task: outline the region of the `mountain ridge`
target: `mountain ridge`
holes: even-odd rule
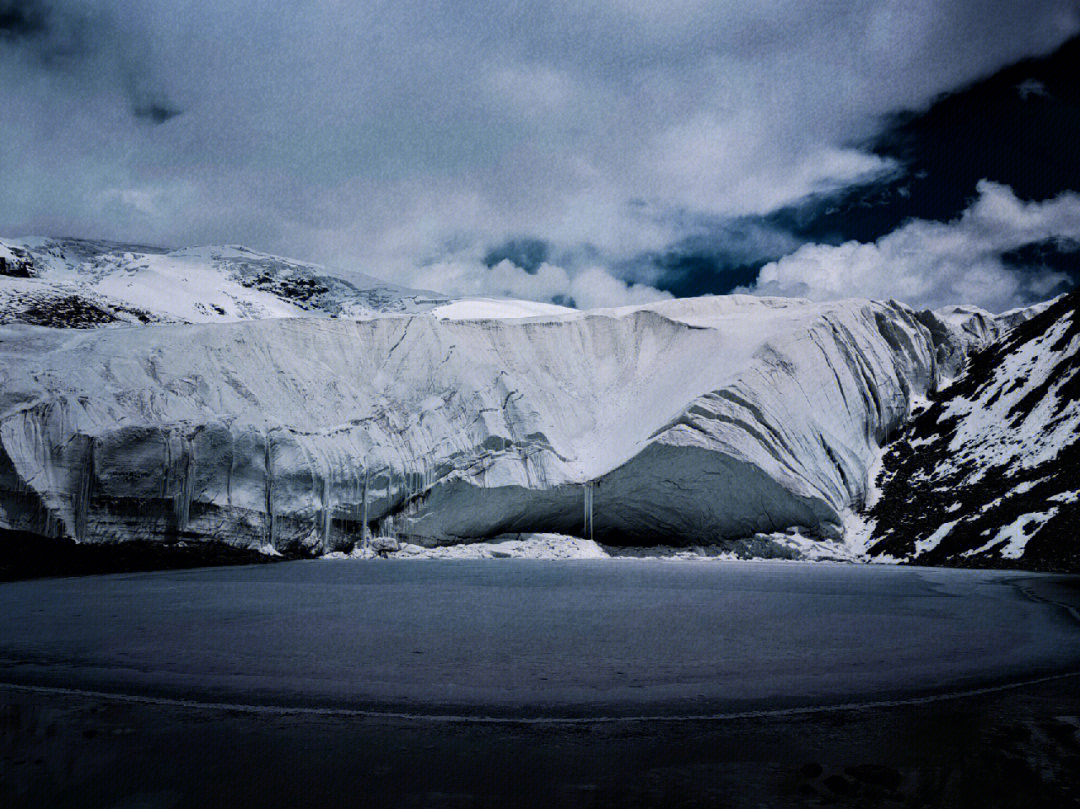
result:
[[[8,269],[0,268],[0,318],[5,322],[44,320],[36,311],[46,310],[58,300],[66,300],[71,308],[77,302],[106,313],[134,313],[141,322],[223,322],[274,317],[359,316],[372,312],[423,311],[453,300],[436,292],[409,289],[361,273],[332,270],[324,266],[264,253],[236,245],[189,247],[176,249],[91,240],[39,237],[0,240],[0,258]],[[102,315],[86,325],[132,322],[119,314],[111,320]]]

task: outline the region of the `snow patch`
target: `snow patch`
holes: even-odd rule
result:
[[[486,542],[427,548],[413,544],[406,544],[396,553],[390,554],[388,558],[401,559],[501,559],[505,558],[528,559],[607,559],[610,555],[594,541],[565,535],[549,533],[503,535]]]
[[[944,538],[948,535],[959,520],[953,520],[942,525],[927,538],[915,542],[915,554],[916,556],[929,551],[937,547]]]
[[[1049,510],[1023,515],[1008,525],[1002,527],[992,541],[987,545],[992,546],[1004,541],[1008,543],[999,552],[1003,558],[1012,559],[1018,559],[1023,555],[1026,544],[1042,525],[1051,519],[1057,512],[1056,507]]]
[[[517,318],[548,317],[575,313],[574,309],[547,303],[512,299],[467,298],[433,308],[430,314],[441,319],[458,320],[471,320]]]
[[[178,250],[83,240],[28,237],[0,242],[5,261],[17,249],[29,253],[39,285],[38,294],[52,297],[75,296],[145,313],[148,320],[194,323],[220,323],[273,318],[321,317],[365,317],[378,312],[423,312],[448,302],[452,299],[436,293],[399,287],[359,273],[332,270],[322,266],[266,254],[233,245],[186,248]],[[21,308],[6,304],[0,292],[0,323],[27,322],[19,318]]]
[[[1080,498],[1080,491],[1067,491],[1049,497],[1048,500],[1054,502],[1058,502],[1066,504],[1076,503]]]

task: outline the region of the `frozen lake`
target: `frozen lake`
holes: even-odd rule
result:
[[[313,562],[18,582],[0,585],[0,681],[253,706],[293,706],[487,716],[594,716],[721,713],[910,697],[1020,680],[1080,666],[1080,631],[1070,611],[1047,599],[1055,579],[1033,574],[820,564],[501,560],[497,561]]]

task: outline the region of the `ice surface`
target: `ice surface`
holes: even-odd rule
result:
[[[0,327],[0,526],[91,541],[177,536],[321,552],[350,549],[374,533],[389,532],[412,544],[434,546],[520,533],[562,533],[618,545],[692,545],[804,526],[816,537],[839,538],[844,513],[867,497],[867,473],[884,441],[904,424],[913,400],[926,395],[941,378],[937,355],[955,329],[897,304],[854,301],[827,303],[733,296],[662,302],[639,307],[496,319],[450,319],[427,315],[371,314],[360,320],[303,318],[77,331],[14,325]]]
[[[432,308],[431,313],[438,317],[448,319],[490,319],[547,316],[555,314],[569,314],[575,311],[566,307],[540,302],[511,299],[472,298],[459,300]]]

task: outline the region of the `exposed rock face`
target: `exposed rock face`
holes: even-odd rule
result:
[[[17,325],[0,328],[0,527],[92,542],[172,536],[314,552],[348,548],[367,530],[429,545],[536,531],[580,535],[610,544],[693,544],[802,526],[826,536],[838,535],[842,511],[864,502],[868,470],[883,443],[906,423],[912,401],[933,391],[943,370],[939,359],[967,348],[954,323],[895,304],[849,301],[827,304],[731,296],[518,320],[446,320],[428,315],[379,315],[356,321],[338,319],[269,320],[72,332]]]
[[[965,373],[952,385],[942,390],[885,453],[880,481],[881,495],[869,514],[875,522],[870,553],[928,564],[1061,569],[1080,569],[1080,435],[1080,293],[1070,293],[1021,323],[1000,341],[974,355]]]
[[[0,283],[0,321],[7,323],[20,323],[57,328],[96,328],[108,326],[142,324],[169,321],[148,311],[128,306],[117,300],[96,294],[74,285],[45,282],[35,278],[9,278]]]
[[[33,258],[28,251],[15,247],[0,243],[0,276],[19,278],[29,278],[34,276]]]

